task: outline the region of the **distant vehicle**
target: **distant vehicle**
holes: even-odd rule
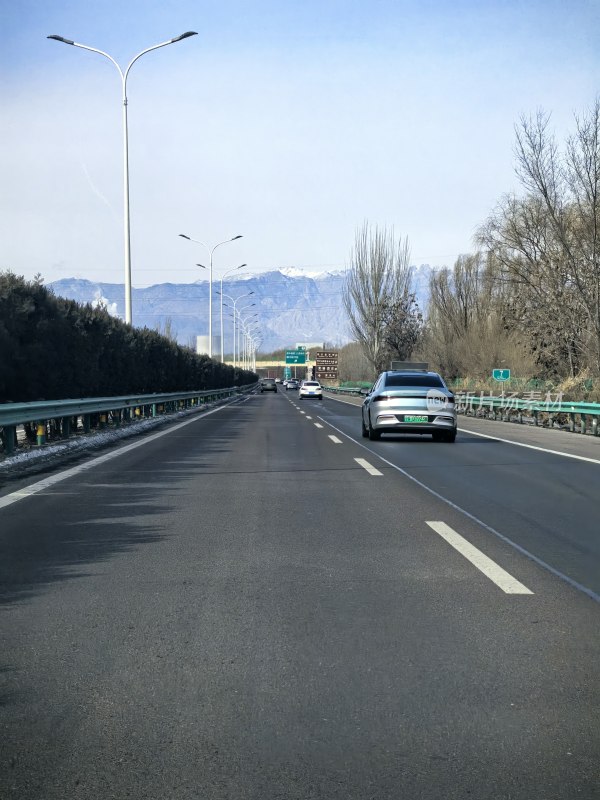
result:
[[[277,388],[275,380],[271,378],[265,378],[261,380],[260,389],[261,393],[267,391],[272,391],[276,392]]]
[[[299,384],[298,380],[294,379],[288,379],[286,383],[286,391],[290,389],[298,389],[299,385]]]
[[[275,383],[278,384],[282,383],[282,379],[280,378],[275,378]]]
[[[322,401],[322,389],[321,385],[318,381],[306,380],[300,384],[299,391],[299,399],[310,397],[315,397]]]
[[[454,396],[438,373],[421,370],[407,370],[386,371],[380,374],[362,406],[362,436],[371,440],[378,440],[385,433],[430,434],[434,441],[454,442],[457,434],[457,415]]]
[[[287,387],[288,379],[284,379],[282,382],[283,387]]]

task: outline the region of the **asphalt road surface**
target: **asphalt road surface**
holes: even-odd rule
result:
[[[453,446],[424,438],[361,440],[359,409],[336,400],[298,401],[296,393],[277,392],[247,397],[76,465],[0,489],[0,576],[2,627],[0,658],[0,799],[267,800],[560,800],[600,798],[599,746],[600,464],[517,446],[463,431]]]

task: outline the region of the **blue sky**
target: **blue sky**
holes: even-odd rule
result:
[[[473,250],[473,234],[503,193],[517,188],[513,170],[514,125],[520,115],[548,109],[560,139],[573,127],[573,115],[591,105],[599,86],[600,3],[591,0],[474,2],[411,1],[181,2],[0,1],[3,47],[0,52],[2,120],[0,131],[0,267],[30,277],[39,271],[47,281],[74,276],[114,282],[123,281],[121,89],[117,70],[101,56],[45,39],[54,33],[109,52],[123,66],[139,51],[191,29],[199,35],[147,55],[133,66],[128,82],[133,286],[206,277],[193,264],[206,261],[205,250],[177,237],[182,232],[212,244],[240,233],[245,237],[215,253],[216,274],[245,261],[250,271],[295,266],[310,272],[346,266],[356,227],[366,220],[390,227],[410,240],[414,264],[451,265],[458,254]]]

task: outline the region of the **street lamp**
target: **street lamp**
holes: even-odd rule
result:
[[[203,241],[194,239],[185,234],[179,234],[179,236],[192,242],[201,244],[206,248],[209,253],[210,274],[209,281],[209,357],[212,357],[212,299],[213,261],[213,253],[218,247],[226,243],[242,238],[242,235],[237,235],[231,238],[218,243],[211,248]]]
[[[242,354],[243,367],[246,368],[246,358],[247,344],[248,330],[251,324],[254,324],[249,321],[258,316],[258,312],[251,314],[246,318],[242,318],[242,312],[251,306],[256,305],[253,303],[243,307],[239,310],[239,314],[242,337],[242,341],[238,351]]]
[[[221,290],[220,293],[221,297],[220,308],[220,325],[221,347],[221,362],[224,363],[224,342],[223,319],[223,280],[226,275],[248,265],[245,263],[226,271],[221,277],[220,286]]]
[[[246,356],[247,354],[246,365],[249,369],[251,365],[253,347],[255,347],[256,337],[260,329],[260,324],[258,320],[250,321],[246,327]]]
[[[235,359],[236,351],[236,313],[239,313],[237,309],[237,302],[242,299],[250,296],[254,294],[254,290],[250,292],[239,296],[235,300],[230,296],[221,292],[221,296],[226,298],[232,301],[233,305],[233,316],[234,322],[233,339],[234,343],[233,352],[233,365],[235,369],[236,363],[236,357]],[[253,302],[249,305],[255,305]],[[250,306],[244,306],[245,308]]]
[[[240,329],[243,333],[243,327],[246,321],[241,317],[242,311],[247,309],[256,305],[255,303],[251,303],[246,305],[239,309],[237,314],[240,323],[237,334],[237,351],[238,359],[241,363],[242,359],[241,357],[242,349],[240,338]],[[257,316],[257,312],[255,314],[250,316]]]
[[[124,71],[112,56],[105,52],[95,48],[81,44],[57,35],[49,35],[47,38],[100,54],[110,60],[115,66],[119,72],[122,82],[123,126],[124,180],[124,236],[125,258],[125,320],[127,324],[132,324],[132,311],[131,298],[132,294],[131,281],[130,217],[129,191],[128,134],[127,107],[128,103],[126,87],[128,74],[133,64],[142,56],[147,53],[190,37],[198,32],[188,31],[176,37],[143,50],[132,59]]]

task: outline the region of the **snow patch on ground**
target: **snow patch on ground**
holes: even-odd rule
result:
[[[89,452],[154,429],[161,426],[195,414],[199,414],[216,406],[219,402],[203,405],[201,409],[193,408],[157,417],[138,420],[118,428],[107,429],[100,431],[93,431],[89,434],[79,434],[63,441],[52,442],[41,446],[33,446],[28,449],[19,449],[13,456],[5,456],[0,463],[0,477],[8,477],[17,476],[27,471],[30,467],[40,464],[47,464],[75,454]]]

